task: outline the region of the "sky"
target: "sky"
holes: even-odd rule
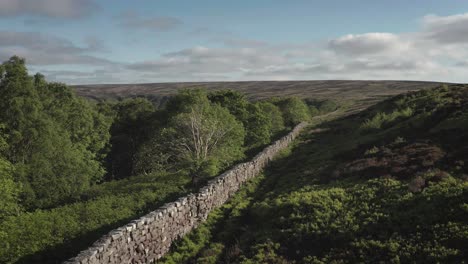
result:
[[[468,83],[468,1],[458,0],[395,0],[391,1],[349,0],[288,0],[245,0],[230,1],[200,0],[194,1],[182,0],[0,0],[0,60],[4,61],[14,55],[25,57],[30,74],[41,72],[48,80],[76,84],[212,81],[283,80],[418,80]]]

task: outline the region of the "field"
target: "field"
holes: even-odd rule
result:
[[[80,85],[72,86],[76,91],[78,95],[97,100],[110,99],[119,99],[131,97],[144,96],[160,104],[165,102],[170,96],[175,94],[178,90],[188,88],[204,88],[208,90],[213,90],[230,89],[239,91],[246,94],[251,99],[263,99],[278,96],[297,96],[303,98],[318,99],[316,100],[333,99],[339,101],[354,101],[355,107],[360,108],[371,105],[385,98],[410,91],[433,88],[441,84],[440,83],[415,81],[360,81],[334,80],[332,81],[261,81],[239,82],[203,82],[169,83],[127,84]]]

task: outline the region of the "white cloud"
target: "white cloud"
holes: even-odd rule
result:
[[[351,34],[332,40],[328,44],[329,48],[337,52],[353,55],[387,52],[393,50],[403,50],[408,48],[408,44],[401,40],[401,38],[397,35],[389,33],[367,33],[365,34],[355,35]]]
[[[148,72],[157,72],[160,74],[169,74],[172,72],[177,72],[183,74],[191,74],[204,75],[217,73],[230,74],[240,73],[240,70],[245,68],[262,67],[265,65],[273,65],[288,62],[283,56],[273,54],[269,52],[260,52],[256,49],[252,48],[211,48],[199,46],[194,48],[186,49],[175,52],[165,54],[159,59],[151,61],[146,61],[129,65],[128,68],[134,70]]]
[[[423,24],[425,33],[429,38],[434,40],[440,43],[459,43],[468,44],[468,13],[464,13],[466,14],[461,14],[449,16],[444,17],[435,15],[428,15],[423,18]]]
[[[57,71],[48,73],[53,79],[79,83],[131,82],[247,80],[350,79],[384,79],[425,80],[465,82],[468,70],[468,35],[464,26],[468,18],[467,14],[442,17],[433,15],[424,17],[420,31],[397,34],[386,32],[344,35],[335,39],[306,43],[293,43],[277,45],[254,39],[236,38],[231,35],[218,38],[215,46],[196,46],[178,50],[145,60],[126,64],[119,64],[93,55],[103,50],[101,40],[92,37],[85,40],[86,46],[78,46],[65,39],[33,32],[0,32],[0,58],[5,59],[6,54],[10,55],[16,54],[27,57],[29,63],[36,65],[47,65],[64,64],[98,66],[105,70],[90,69],[91,72],[73,72]],[[128,22],[127,26],[157,31],[171,30],[178,26],[136,15],[131,19],[120,19],[121,23]]]
[[[37,32],[26,32],[4,31],[0,31],[0,60],[4,61],[13,55],[17,55],[26,58],[28,64],[35,65],[74,64],[108,65],[113,63],[111,61],[91,55],[90,53],[102,50],[102,45],[97,38],[88,38],[84,40],[89,44],[85,47],[80,47],[75,45],[69,40]]]
[[[131,11],[123,12],[114,18],[117,20],[118,25],[128,29],[142,29],[152,31],[169,31],[174,29],[178,27],[183,24],[181,20],[175,17],[163,16],[146,17],[142,16],[135,12]]]
[[[28,15],[55,18],[81,18],[90,15],[100,8],[97,4],[90,0],[0,0],[0,17],[7,17]]]
[[[233,80],[279,80],[302,79],[373,79],[377,78],[390,79],[422,79],[433,78],[445,66],[438,64],[437,59],[431,60],[426,53],[413,46],[413,42],[410,38],[391,34],[379,33],[366,34],[342,37],[333,42],[339,50],[330,48],[330,41],[321,47],[317,44],[303,45],[273,46],[269,45],[259,46],[254,43],[249,48],[233,47],[229,46],[222,48],[196,47],[166,54],[156,59],[132,64],[127,67],[138,72],[144,72],[152,76],[156,79],[167,81],[164,77],[175,78],[184,78],[188,76],[197,81],[199,76],[211,74],[222,74],[229,77]]]

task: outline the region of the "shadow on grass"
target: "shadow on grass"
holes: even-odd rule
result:
[[[72,239],[64,241],[64,243],[57,245],[21,258],[15,263],[26,264],[46,263],[49,264],[60,263],[76,256],[82,251],[92,246],[93,243],[111,231],[130,222],[131,221],[140,217],[160,207],[165,203],[172,201],[186,194],[187,193],[175,193],[170,195],[169,195],[163,200],[153,205],[148,205],[141,209],[140,212],[131,217],[120,220],[112,224],[103,226],[97,229],[87,232]],[[187,187],[185,190],[189,190]]]

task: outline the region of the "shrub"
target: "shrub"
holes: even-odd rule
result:
[[[332,100],[325,100],[319,104],[318,109],[320,113],[326,113],[334,111],[339,108],[336,102]]]
[[[285,99],[281,100],[277,103],[283,114],[283,118],[286,125],[291,127],[303,121],[306,121],[310,119],[309,109],[303,100],[296,97],[292,97]]]
[[[189,178],[182,175],[158,174],[143,176],[138,176],[128,179],[106,183],[94,187],[82,196],[88,200],[46,210],[38,210],[8,217],[1,222],[0,229],[0,263],[14,263],[20,260],[24,263],[55,263],[73,256],[90,245],[102,235],[132,219],[142,215],[165,202],[185,193],[183,186],[189,184]]]
[[[413,110],[409,107],[402,109],[393,111],[391,114],[387,114],[383,112],[380,112],[375,115],[370,119],[365,120],[361,125],[361,129],[366,130],[373,130],[382,128],[382,126],[390,124],[392,122],[398,118],[405,118],[409,117],[413,115]]]
[[[368,156],[371,155],[378,153],[381,150],[378,147],[374,146],[373,147],[365,151],[364,155]]]
[[[421,192],[426,185],[426,181],[420,176],[416,176],[408,185],[409,192],[410,191],[414,193],[415,192]]]
[[[284,120],[281,111],[277,106],[270,102],[266,101],[262,101],[257,103],[257,104],[267,116],[270,121],[269,122],[271,123],[270,130],[271,135],[276,135],[284,130],[285,128]]]
[[[259,105],[255,104],[248,105],[248,118],[244,124],[246,132],[245,141],[245,146],[250,149],[262,146],[267,144],[271,141],[272,133],[272,123],[270,117]]]
[[[390,175],[394,176],[398,179],[407,179],[418,173],[426,172],[440,162],[446,154],[440,147],[426,143],[414,143],[410,144],[391,144],[386,146],[374,147],[366,151],[363,158],[358,158],[341,165],[336,173],[336,177],[354,176],[358,176],[362,178],[371,178],[380,177],[386,175]]]
[[[9,162],[5,160],[0,156],[0,221],[4,218],[9,216],[18,214],[21,210],[19,203],[19,194],[21,190],[21,185],[14,181],[13,174],[14,168]]]

